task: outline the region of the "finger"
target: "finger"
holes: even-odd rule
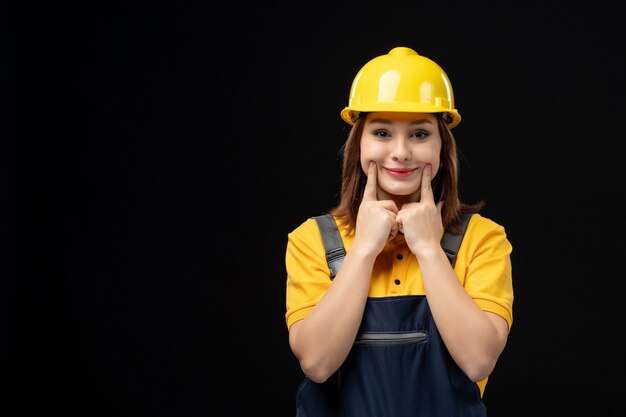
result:
[[[437,208],[439,215],[441,215],[443,204],[444,206],[444,201],[442,200],[437,203]]]
[[[389,241],[393,240],[400,230],[400,225],[396,222],[394,221],[389,233],[388,240]]]
[[[432,164],[427,164],[424,168],[422,174],[421,187],[420,202],[430,202],[434,204],[434,197],[431,184],[432,174]]]
[[[367,180],[363,196],[363,201],[377,201],[377,173],[376,162],[370,161],[368,169]]]

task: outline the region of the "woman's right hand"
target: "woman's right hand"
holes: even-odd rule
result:
[[[377,255],[382,251],[386,243],[395,237],[398,232],[398,225],[396,220],[396,216],[398,209],[394,201],[390,200],[378,200],[377,195],[377,166],[375,162],[370,161],[368,169],[367,181],[357,217],[355,237],[351,250],[362,250],[367,253]]]

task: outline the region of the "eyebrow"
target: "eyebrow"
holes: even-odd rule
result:
[[[431,120],[427,119],[423,118],[425,119],[417,119],[410,122],[410,125],[431,124],[433,124]],[[370,124],[371,123],[391,124],[393,123],[391,120],[387,119],[377,118],[378,119],[374,119],[370,120]]]

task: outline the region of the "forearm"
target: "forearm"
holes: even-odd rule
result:
[[[371,255],[361,255],[355,249],[347,254],[339,271],[332,284],[324,296],[304,319],[294,324],[290,332],[290,341],[292,349],[299,361],[303,371],[308,377],[317,382],[322,382],[332,375],[341,365],[351,349],[360,326],[369,290],[370,278],[375,258]]]
[[[445,344],[452,357],[459,366],[472,380],[477,381],[487,377],[493,369],[506,341],[505,332],[497,327],[487,313],[481,310],[479,306],[468,295],[455,274],[443,250],[434,252],[429,256],[420,260],[420,265],[422,272],[427,300],[438,329]]]

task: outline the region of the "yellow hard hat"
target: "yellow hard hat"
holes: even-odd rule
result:
[[[411,48],[403,47],[395,47],[388,54],[379,56],[366,63],[357,74],[352,84],[348,106],[341,111],[341,116],[343,120],[352,125],[360,112],[403,112],[442,113],[447,114],[447,124],[450,129],[459,124],[461,117],[454,105],[454,99],[452,87],[449,79],[441,67],[430,59],[420,55]]]

